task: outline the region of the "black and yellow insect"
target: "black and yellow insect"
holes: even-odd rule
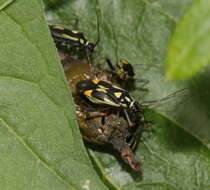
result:
[[[112,71],[114,76],[119,80],[124,81],[131,79],[133,79],[134,75],[135,75],[133,67],[126,59],[120,59],[119,62],[116,63],[116,67],[115,65],[114,67],[110,59],[108,58],[106,58],[106,61]]]
[[[89,52],[87,53],[92,53],[98,42],[98,40],[96,43],[92,43],[87,40],[82,32],[76,30],[72,30],[65,28],[61,26],[55,25],[49,25],[50,31],[56,45],[59,50],[60,51],[64,51],[68,53],[73,49],[76,50],[84,50]]]
[[[95,43],[91,42],[85,38],[84,34],[81,32],[77,30],[72,30],[61,26],[55,25],[49,25],[49,28],[54,41],[56,46],[59,51],[59,53],[66,54],[68,55],[66,56],[72,56],[72,55],[77,57],[77,59],[83,58],[85,55],[90,65],[91,63],[91,55],[96,47],[100,40],[100,32],[99,27],[98,14],[97,17],[97,21],[98,37]]]
[[[88,99],[93,103],[112,106],[113,107],[124,111],[125,115],[126,118],[130,126],[135,126],[139,121],[143,121],[144,119],[143,109],[140,104],[136,101],[132,99],[132,98],[127,91],[117,86],[112,84],[112,83],[100,80],[93,80],[89,79],[91,80],[82,80],[77,83],[76,86],[77,93],[84,96]]]

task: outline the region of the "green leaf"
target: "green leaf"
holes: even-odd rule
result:
[[[186,79],[191,77],[203,68],[208,65],[210,61],[210,57],[209,53],[210,49],[210,38],[209,34],[210,30],[210,2],[203,0],[195,0],[190,8],[179,22],[175,30],[170,43],[168,53],[166,59],[166,72],[168,78],[181,79]]]
[[[181,88],[187,87],[191,90],[185,96],[181,93],[170,100],[152,108],[153,110],[146,113],[146,117],[157,122],[155,132],[145,138],[136,151],[136,155],[142,162],[144,170],[143,176],[132,172],[113,151],[103,148],[97,148],[89,153],[95,167],[92,166],[84,149],[76,122],[74,108],[70,94],[49,33],[43,17],[40,1],[34,0],[21,0],[10,4],[0,11],[0,31],[1,35],[0,42],[1,46],[0,53],[0,136],[1,156],[0,183],[2,189],[103,189],[146,189],[164,190],[185,189],[206,190],[210,188],[209,180],[210,176],[210,152],[206,147],[210,141],[208,89],[208,72],[187,84],[165,81],[162,65],[167,48],[167,44],[176,23],[192,0],[140,0],[127,1],[123,0],[110,1],[67,1],[45,0],[54,3],[47,6],[49,19],[54,18],[64,20],[75,18],[79,18],[79,28],[93,41],[97,40],[96,19],[96,11],[100,11],[101,41],[94,56],[104,63],[104,58],[107,54],[115,62],[117,50],[119,57],[127,58],[133,65],[136,72],[136,78],[148,78],[151,82],[147,87],[149,91],[140,90],[141,84],[136,84],[137,88],[132,94],[137,100],[144,100],[159,99]],[[1,0],[0,5],[3,5],[6,1]],[[203,144],[194,138],[198,138]]]
[[[0,124],[0,145],[1,149],[0,154],[0,179],[1,189],[9,190],[48,189],[96,189],[108,189],[101,181],[93,169],[83,145],[75,119],[74,105],[67,86],[62,69],[57,57],[56,52],[45,21],[41,5],[41,1],[33,0],[24,0],[20,1],[15,1],[0,11],[0,32],[1,36],[0,41],[1,46],[0,51]],[[4,4],[1,0],[0,4]]]

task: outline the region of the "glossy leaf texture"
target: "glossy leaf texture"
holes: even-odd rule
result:
[[[11,3],[0,11],[0,32],[1,36],[0,41],[1,46],[0,51],[0,136],[0,145],[1,149],[0,154],[0,183],[1,189],[9,190],[10,189],[20,190],[37,189],[57,189],[61,190],[74,189],[108,189],[101,181],[92,166],[82,142],[78,127],[75,121],[75,116],[74,105],[65,80],[62,68],[60,64],[47,26],[44,17],[41,1],[33,0],[22,0]],[[0,5],[6,3],[0,0]]]
[[[169,47],[169,51],[166,57],[166,70],[168,78],[181,79],[187,79],[193,76],[203,68],[207,66],[210,62],[210,58],[209,54],[210,48],[210,37],[209,33],[210,29],[210,2],[203,0],[196,0],[189,8],[188,10],[181,19],[177,25],[171,40]]]

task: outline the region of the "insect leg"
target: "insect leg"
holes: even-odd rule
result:
[[[150,81],[146,79],[135,79],[135,82],[142,83],[141,88],[142,88],[147,85]]]
[[[113,65],[110,59],[109,59],[107,56],[106,61],[111,70],[114,71],[116,70]]]
[[[102,117],[108,115],[106,113],[96,112],[89,112],[87,113],[86,114],[86,119],[90,119],[98,117]]]
[[[127,120],[129,125],[129,126],[133,126],[133,124],[130,120],[129,116],[126,110],[124,109],[123,109]]]

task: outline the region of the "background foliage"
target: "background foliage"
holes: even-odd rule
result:
[[[133,173],[120,159],[113,151],[98,147],[90,150],[88,156],[82,142],[75,119],[74,107],[68,87],[44,18],[41,1],[33,0],[16,0],[0,12],[0,44],[4,47],[0,49],[0,136],[1,155],[0,184],[5,189],[116,189],[140,189],[145,190],[170,189],[196,189],[206,190],[210,188],[210,157],[209,146],[210,142],[209,95],[209,68],[203,71],[192,79],[184,82],[165,81],[163,66],[169,40],[173,34],[176,25],[193,0],[174,0],[173,2],[165,0],[97,1],[74,0],[68,1],[45,1],[46,19],[72,27],[70,19],[79,18],[79,29],[85,33],[92,42],[97,39],[96,20],[96,10],[100,13],[101,42],[95,54],[96,59],[103,64],[106,55],[116,61],[116,54],[129,60],[134,66],[136,73],[136,78],[145,78],[151,80],[146,90],[139,90],[140,84],[136,84],[136,88],[131,94],[138,100],[156,100],[180,89],[188,89],[169,100],[151,108],[146,114],[147,118],[155,121],[154,132],[144,138],[136,151],[136,156],[141,160],[144,170],[143,175]],[[1,0],[0,5],[4,4],[6,0]]]

